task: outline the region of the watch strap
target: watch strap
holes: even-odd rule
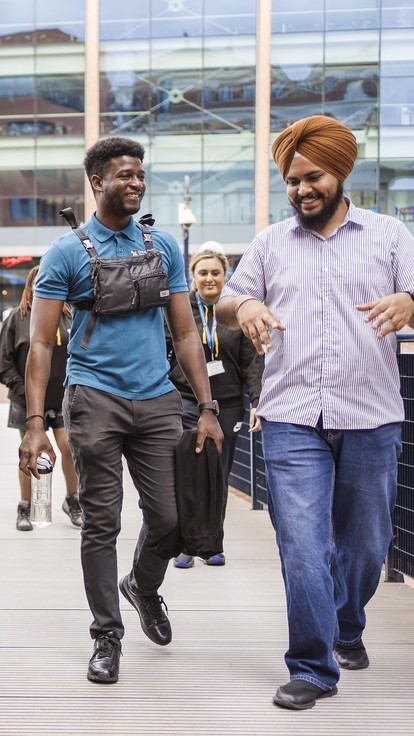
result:
[[[213,401],[200,403],[198,406],[200,412],[204,410],[211,410],[216,415],[220,414],[219,413],[218,401],[214,400]]]

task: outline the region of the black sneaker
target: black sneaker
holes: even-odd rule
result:
[[[115,636],[113,631],[103,634],[95,639],[93,654],[89,662],[87,677],[90,681],[106,684],[114,683],[118,681],[121,650],[121,641]]]
[[[77,493],[70,496],[67,496],[64,501],[62,507],[63,511],[69,516],[71,522],[74,526],[79,528],[82,527],[82,511],[79,502],[79,496]]]
[[[162,597],[157,594],[143,597],[137,596],[133,591],[129,585],[127,576],[121,579],[119,585],[120,591],[138,612],[142,629],[148,638],[155,643],[161,646],[168,645],[172,639],[172,635],[171,626],[168,618],[162,607],[163,605],[168,614],[167,607]]]
[[[16,529],[20,531],[28,531],[33,530],[32,522],[31,524],[30,519],[30,509],[31,505],[29,501],[21,501],[18,505],[17,510],[17,514]]]
[[[289,681],[286,685],[279,687],[273,699],[275,705],[290,709],[298,710],[309,709],[313,707],[318,699],[330,697],[336,695],[338,691],[336,686],[329,690],[323,690],[312,683],[302,680],[297,679]]]
[[[353,647],[344,647],[340,645],[337,645],[334,650],[334,656],[339,666],[344,669],[353,670],[366,669],[369,665],[369,659],[365,647],[361,641]]]

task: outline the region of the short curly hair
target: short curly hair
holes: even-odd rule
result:
[[[112,159],[121,156],[130,156],[138,159],[142,162],[144,158],[145,150],[141,144],[129,138],[115,137],[111,137],[100,140],[87,150],[83,162],[86,174],[90,181],[93,175],[105,176],[106,169]]]

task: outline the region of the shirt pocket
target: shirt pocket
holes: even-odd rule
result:
[[[392,291],[392,287],[387,286],[387,275],[385,267],[378,263],[350,260],[342,264],[342,271],[339,276],[340,292],[353,304],[362,304],[382,297]]]

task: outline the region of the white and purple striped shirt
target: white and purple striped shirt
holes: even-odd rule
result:
[[[295,217],[269,226],[257,235],[243,256],[235,272],[223,289],[222,297],[250,294],[264,303],[287,329],[283,332],[274,329],[271,334],[272,346],[266,355],[262,391],[257,414],[267,420],[315,426],[322,412],[324,429],[368,429],[403,420],[404,414],[396,352],[396,336],[394,332],[379,341],[371,324],[364,322],[365,313],[357,311],[354,307],[396,292],[414,292],[414,238],[403,223],[392,217],[357,208],[348,199],[349,207],[344,223],[326,239],[315,232],[302,229]]]

